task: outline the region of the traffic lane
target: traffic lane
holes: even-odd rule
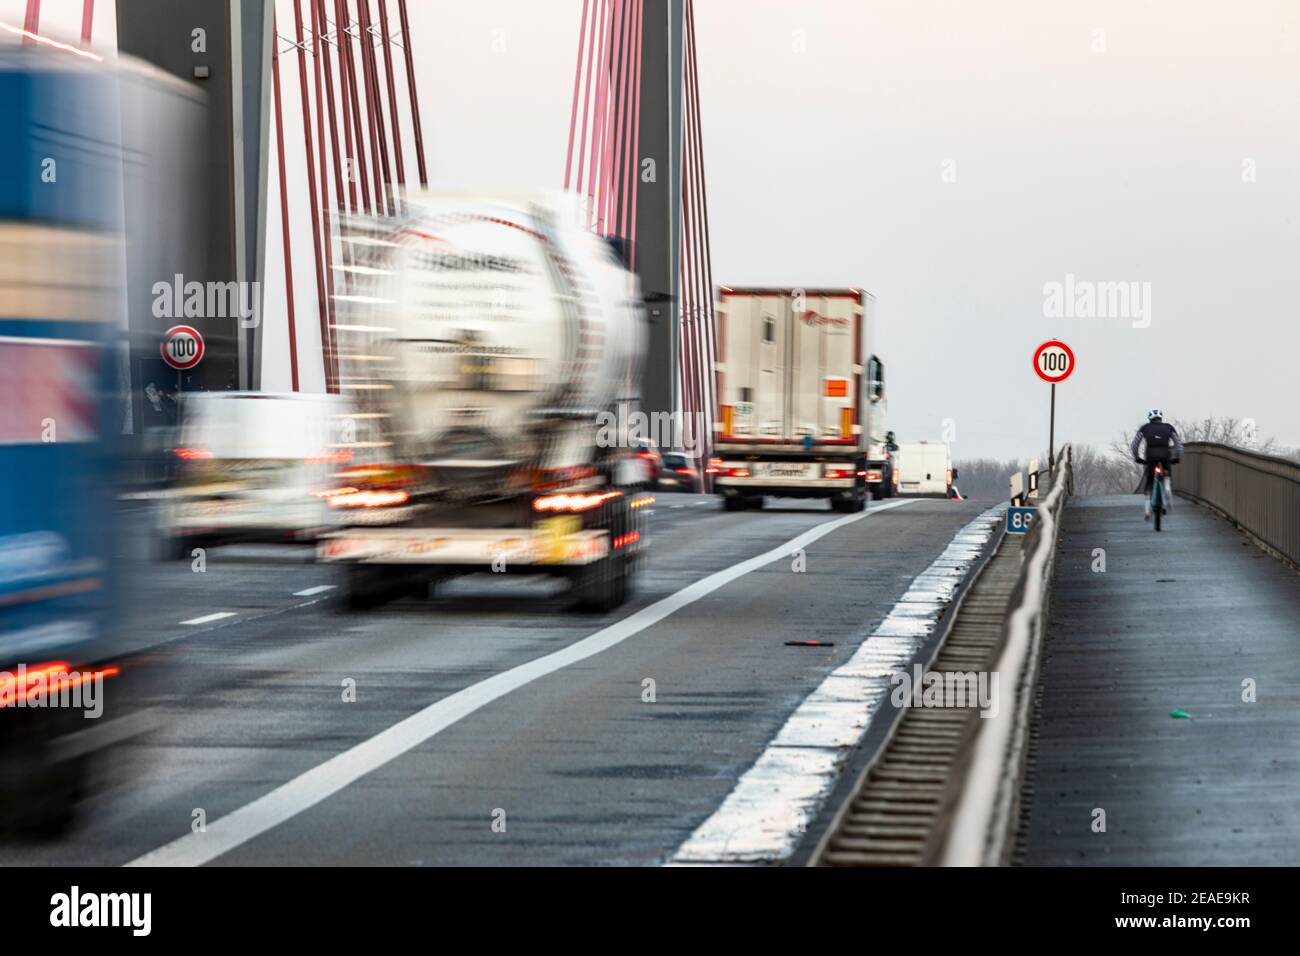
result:
[[[807,547],[800,572],[794,555],[742,576],[616,647],[519,688],[279,826],[217,859],[217,864],[475,864],[482,865],[649,864],[662,862],[719,806],[807,694],[849,657],[959,529],[983,509],[967,502],[920,501],[849,524]],[[834,647],[789,647],[785,641],[811,639],[836,642]]]
[[[1300,710],[1295,689],[1300,685],[1300,577],[1207,509],[1181,499],[1175,502],[1160,534],[1141,518],[1141,497],[1073,498],[1065,510],[1036,713],[1035,787],[1027,811],[1025,862],[1035,865],[1241,866],[1293,864],[1300,837],[1300,804],[1294,796],[1300,775]],[[1097,808],[1105,811],[1105,832],[1093,831]],[[1256,699],[1244,699],[1248,685]]]
[[[152,503],[126,505],[122,510],[116,566],[121,570],[121,652],[135,653],[154,646],[229,625],[233,618],[340,598],[340,574],[336,568],[314,563],[313,545],[233,544],[203,547],[201,556],[171,561],[157,561],[157,522]],[[698,522],[704,514],[722,511],[719,498],[703,495],[671,494],[658,496],[655,504],[647,508],[651,552],[655,547],[655,534],[669,530],[684,522]],[[476,590],[454,582],[448,594],[475,594]],[[825,511],[825,503],[815,502],[799,512]],[[543,592],[534,588],[517,593],[536,600]],[[806,526],[796,523],[765,528],[779,534],[785,528]]]
[[[155,712],[159,728],[117,749],[92,790],[85,827],[57,845],[29,844],[0,849],[0,862],[113,864],[125,862],[186,832],[197,809],[214,820],[433,702],[499,672],[568,645],[722,567],[747,559],[833,517],[809,507],[788,515],[722,512],[717,499],[698,497],[703,504],[656,508],[649,559],[633,601],[604,618],[570,611],[562,582],[482,575],[448,583],[437,601],[404,600],[365,614],[335,613],[329,600],[292,598],[287,591],[305,580],[284,580],[281,565],[222,561],[221,549],[211,549],[208,567],[226,574],[210,578],[168,565],[146,579],[153,593],[142,609],[155,646],[131,664],[148,669],[150,699],[134,702]],[[158,601],[167,596],[198,607],[217,581],[248,589],[223,604],[258,602],[237,617],[194,628],[166,624],[175,614],[158,617]],[[344,680],[355,681],[355,703],[343,700]],[[312,569],[330,580],[331,568]]]
[[[122,654],[137,654],[166,643],[207,633],[221,623],[230,624],[233,619],[311,603],[329,594],[336,583],[330,570],[313,563],[314,549],[309,545],[237,544],[200,548],[201,554],[180,560],[159,560],[156,502],[129,502],[119,508],[115,567],[119,570],[119,619],[117,646]]]

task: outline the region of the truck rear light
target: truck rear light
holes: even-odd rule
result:
[[[621,496],[621,492],[611,491],[611,492],[587,494],[557,494],[544,496],[534,499],[533,505],[534,511],[545,512],[564,512],[575,513],[589,510],[598,506],[608,500]]]
[[[410,497],[406,491],[398,489],[391,490],[363,489],[349,487],[316,494],[327,499],[330,506],[336,508],[372,508],[393,506],[407,503]]]
[[[214,456],[210,450],[199,448],[176,448],[173,453],[182,460],[203,460],[210,459]]]
[[[0,675],[0,707],[21,706],[36,699],[60,694],[65,689],[72,689],[90,680],[115,676],[121,672],[116,665],[93,670],[70,670],[68,662],[53,662],[29,668],[20,664],[15,673],[6,672]]]
[[[949,487],[952,483],[952,469],[948,468],[946,471],[946,482]]]
[[[834,465],[823,465],[823,477],[829,479],[837,479],[852,478],[856,476],[855,470],[850,465],[836,464]]]
[[[892,481],[895,485],[898,483],[899,473],[899,469],[895,468],[892,471]]]
[[[882,476],[880,471],[869,471],[865,472],[859,472],[860,475],[865,475],[868,482],[879,482]]]
[[[746,478],[751,477],[751,473],[749,469],[741,467],[727,467],[722,470],[722,475],[725,477]]]
[[[719,473],[723,463],[721,458],[710,458],[706,469],[706,473],[711,475]]]

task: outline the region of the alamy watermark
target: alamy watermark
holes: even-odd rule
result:
[[[260,323],[261,293],[259,281],[244,282],[234,281],[224,282],[216,281],[200,282],[196,280],[186,281],[183,274],[177,273],[171,281],[161,280],[153,284],[151,290],[154,296],[152,311],[154,318],[237,318],[241,328],[256,328]]]
[[[1151,283],[1134,281],[1094,281],[1077,279],[1073,273],[1067,273],[1064,282],[1050,281],[1043,285],[1043,313],[1045,318],[1107,318],[1130,319],[1133,328],[1147,328],[1151,323]]]
[[[39,668],[28,671],[26,664],[19,664],[15,672],[0,671],[0,708],[18,708],[41,709],[47,708],[82,709],[85,719],[97,719],[103,715],[103,692],[104,671],[70,671],[60,668]]]
[[[975,671],[961,672],[926,671],[918,662],[910,673],[903,671],[893,674],[889,680],[892,686],[891,701],[895,707],[934,708],[959,708],[980,707],[980,718],[996,717],[998,711],[998,672]]]
[[[661,449],[681,449],[689,458],[700,458],[709,419],[702,413],[687,414],[680,412],[644,412],[634,409],[626,402],[619,402],[616,411],[600,411],[595,418],[598,428],[596,442],[599,447],[637,447],[649,441]]]

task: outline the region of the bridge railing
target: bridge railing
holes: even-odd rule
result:
[[[1007,605],[994,671],[998,676],[997,708],[992,715],[982,719],[967,745],[966,770],[937,860],[945,865],[972,866],[1005,864],[1009,858],[1018,809],[1022,770],[1029,737],[1032,699],[1047,616],[1062,510],[1073,488],[1072,447],[1066,443],[1058,457],[1048,493],[1038,506],[1037,517],[1023,542],[1018,579]]]
[[[1176,491],[1219,511],[1262,544],[1294,565],[1300,566],[1300,464],[1286,459],[1216,443],[1190,442],[1185,447],[1182,462],[1174,471]]]

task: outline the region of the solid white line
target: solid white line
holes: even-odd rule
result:
[[[204,864],[301,813],[488,704],[529,683],[609,649],[742,576],[805,547],[832,532],[878,512],[911,503],[907,498],[873,505],[867,511],[824,522],[773,549],[712,574],[563,649],[495,675],[440,700],[348,750],[307,771],[260,798],[207,825],[206,831],[189,833],[126,864],[130,866],[195,866]]]
[[[319,585],[295,592],[293,592],[293,596],[312,596],[335,588],[337,585]]]
[[[178,622],[183,625],[199,625],[235,616],[237,612],[217,612],[215,613]]]
[[[670,864],[749,863],[782,859],[792,854],[839,776],[847,751],[857,745],[891,690],[892,676],[907,668],[936,626],[939,617],[996,529],[1006,506],[996,506],[962,527],[938,558],[916,578],[872,635],[861,643],[850,660],[835,670],[800,704],[755,763],[742,775],[726,799],[692,834],[673,855]]]

